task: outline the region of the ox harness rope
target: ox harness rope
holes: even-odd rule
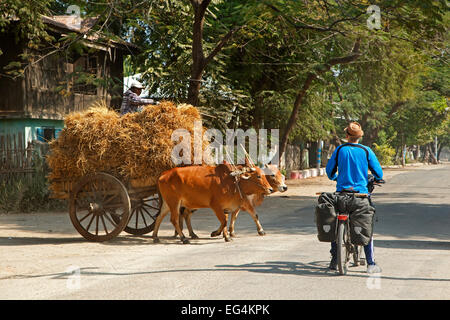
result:
[[[242,174],[246,172],[247,171],[238,170],[236,170],[232,172],[229,174],[235,178],[235,185],[240,195],[241,199],[245,199],[244,198],[243,194],[239,185],[240,180],[241,182],[240,175]],[[265,190],[265,188],[261,185],[249,179],[245,180],[247,181],[255,184],[262,189]],[[247,195],[245,195],[246,200],[247,199]]]
[[[241,199],[243,199],[242,191],[241,190],[239,186],[239,183],[240,179],[239,179],[241,174],[245,173],[245,171],[239,170],[236,169],[229,174],[233,177],[234,177],[235,181],[235,186],[237,189],[240,195]]]

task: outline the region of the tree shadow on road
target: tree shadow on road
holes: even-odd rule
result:
[[[400,240],[397,239],[393,240],[374,240],[374,246],[376,247],[394,249],[408,249],[421,250],[425,249],[434,250],[450,250],[450,241],[442,241],[420,240]]]
[[[313,262],[305,264],[298,262],[287,262],[273,261],[275,262],[253,263],[234,266],[232,265],[218,265],[212,268],[193,268],[185,269],[145,271],[135,272],[122,272],[114,271],[116,272],[95,271],[96,267],[81,267],[78,273],[82,276],[127,276],[168,273],[193,272],[243,271],[269,273],[288,274],[293,274],[324,277],[337,274],[335,272],[328,269],[328,262],[324,261]],[[74,273],[72,272],[62,272],[49,274],[21,275],[17,275],[9,277],[15,279],[22,279],[46,277],[50,277],[53,279],[67,279]]]
[[[289,274],[303,276],[316,276],[320,277],[339,276],[337,272],[328,269],[328,262],[320,261],[307,263],[283,261],[268,261],[263,263],[255,263],[236,265],[219,265],[216,267],[236,271],[243,271],[274,274]],[[425,281],[450,282],[450,278],[446,279],[438,278],[422,278],[386,276],[382,274],[372,275],[382,279],[408,281]],[[350,268],[347,274],[348,277],[357,277],[368,278],[369,276],[366,272],[365,268],[361,269],[361,267],[352,267],[350,264]],[[352,268],[356,268],[353,271]]]
[[[119,246],[142,245],[176,245],[178,244],[183,245],[179,238],[175,238],[170,236],[164,236],[159,238],[163,241],[159,243],[155,244],[151,236],[120,235],[120,236],[105,242],[89,242],[80,236],[72,237],[5,237],[0,237],[0,247],[5,246],[18,246],[41,245],[59,245],[81,243],[95,243],[106,246]],[[212,240],[218,241],[218,238],[213,238],[201,237],[192,241],[189,237],[190,245],[199,245],[210,244]]]
[[[442,191],[442,188],[438,187],[435,187],[440,190],[440,193],[436,192],[432,193],[416,192],[391,192],[387,193],[379,192],[374,193],[373,197],[374,201],[380,199],[386,200],[399,199],[403,200],[408,199],[414,199],[416,198],[421,199],[425,198],[427,199],[431,199],[435,198],[440,199],[447,194],[446,191]],[[415,186],[410,186],[413,187]]]
[[[146,275],[172,273],[212,272],[237,271],[267,274],[290,275],[312,277],[342,277],[342,279],[355,277],[364,278],[376,277],[382,279],[400,281],[421,281],[444,282],[450,282],[450,278],[429,278],[407,277],[397,277],[384,275],[383,273],[369,276],[366,272],[364,267],[353,267],[351,266],[346,276],[340,276],[336,271],[328,270],[328,261],[317,261],[305,263],[294,261],[267,261],[265,262],[258,262],[236,265],[217,265],[212,268],[194,268],[163,270],[128,272],[122,272],[116,271],[112,272],[100,271],[95,271],[98,267],[81,267],[79,270],[79,276],[105,276],[109,277],[114,276],[125,276]],[[6,277],[2,279],[18,279],[41,278],[48,277],[52,279],[67,279],[73,275],[73,269],[69,272],[61,272],[48,274],[34,275],[16,275]]]
[[[318,261],[307,263],[298,262],[290,261],[267,261],[263,263],[252,263],[237,265],[219,265],[215,266],[223,270],[246,271],[259,273],[282,274],[289,274],[306,276],[327,277],[331,275],[336,275],[336,272],[328,269],[329,262],[325,261]]]
[[[39,237],[0,237],[0,246],[12,246],[35,245],[43,245],[50,244],[54,245],[63,244],[80,243],[87,241],[80,237],[62,237],[58,238],[54,237],[45,237],[47,238]]]

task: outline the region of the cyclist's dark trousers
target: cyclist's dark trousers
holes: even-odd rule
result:
[[[374,259],[374,252],[373,239],[371,239],[369,243],[365,246],[364,247],[365,254],[366,260],[368,265],[372,265],[375,264]],[[334,258],[335,257],[337,256],[337,245],[335,241],[333,242],[331,242],[331,248],[330,252]]]

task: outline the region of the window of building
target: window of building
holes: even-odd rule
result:
[[[36,129],[37,140],[44,142],[48,142],[55,138],[56,138],[56,131],[55,127],[42,127]]]
[[[98,56],[93,56],[85,55],[77,59],[74,64],[73,88],[73,92],[76,93],[88,95],[97,95],[97,87],[94,82],[97,77],[98,71]]]

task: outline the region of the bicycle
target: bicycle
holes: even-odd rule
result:
[[[353,256],[354,263],[355,267],[361,263],[361,258],[360,260],[362,246],[353,245],[351,241],[350,228],[350,217],[348,213],[339,213],[337,216],[338,223],[337,227],[336,240],[338,268],[339,273],[343,275],[347,274],[348,268],[348,264],[350,260],[350,256]],[[355,197],[364,198],[368,197],[370,194],[363,194],[355,193]]]
[[[350,257],[353,257],[354,266],[364,265],[366,261],[362,257],[362,246],[352,244],[350,232],[350,215],[344,211],[337,214],[337,220],[338,222],[336,228],[337,229],[336,236],[337,258],[338,266],[338,270],[341,275],[347,274]],[[368,198],[370,205],[372,205],[371,194],[375,186],[382,186],[380,185],[386,182],[382,179],[377,181],[372,175],[369,174],[368,181],[369,179],[368,188],[369,193],[365,194],[350,191],[338,192],[341,193],[350,193],[359,198]],[[319,195],[322,193],[315,193]]]

